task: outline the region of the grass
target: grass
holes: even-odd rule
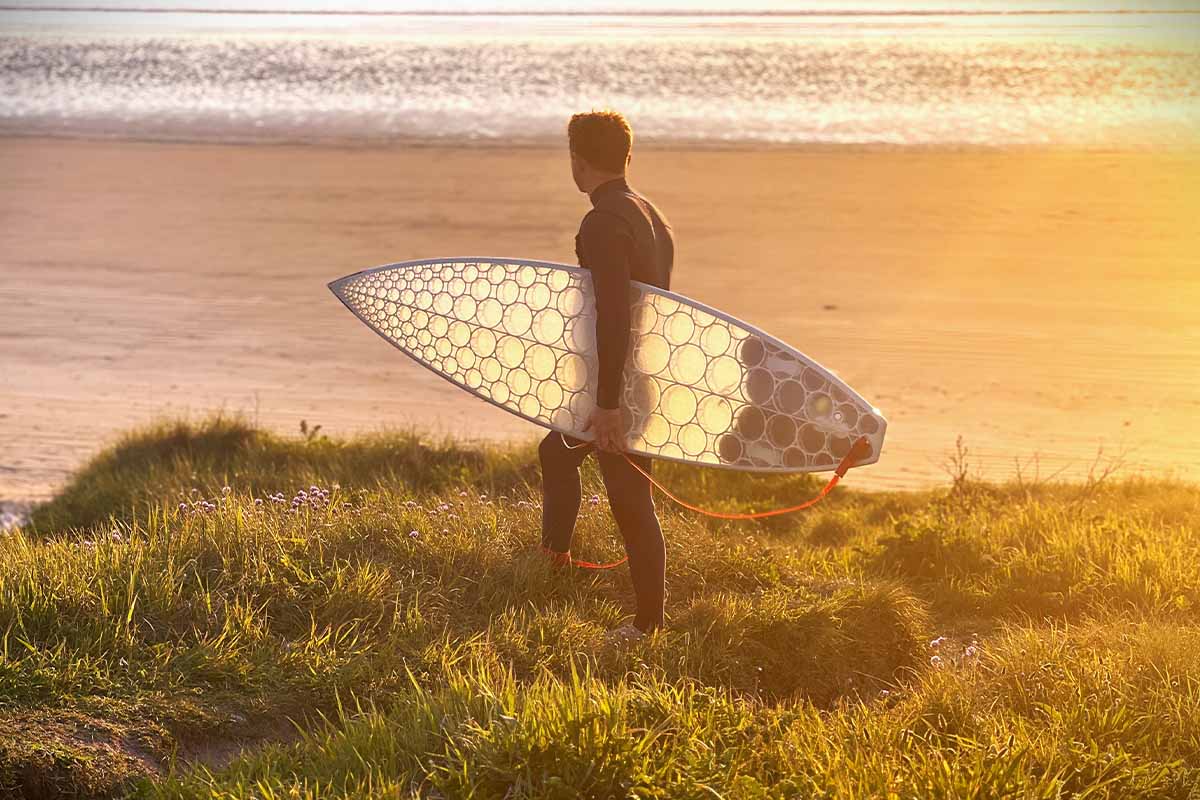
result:
[[[131,433],[92,461],[22,529],[0,539],[0,794],[163,798],[476,797],[1180,798],[1200,797],[1200,488],[1166,481],[1114,478],[1091,484],[990,485],[962,479],[949,491],[862,494],[843,488],[810,513],[758,523],[707,520],[661,505],[669,552],[668,632],[623,650],[604,643],[631,606],[627,574],[554,571],[539,555],[538,471],[533,447],[479,450],[399,432],[343,441],[278,437],[227,417],[196,424],[170,423]],[[679,495],[722,509],[767,508],[810,496],[818,486],[812,478],[767,479],[663,464],[660,475]],[[585,501],[574,550],[580,557],[611,558],[620,550],[605,503]],[[603,495],[596,473],[586,473],[585,496]]]

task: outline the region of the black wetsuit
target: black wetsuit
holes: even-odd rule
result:
[[[675,248],[671,228],[659,211],[621,178],[605,182],[589,194],[593,207],[583,218],[575,243],[579,264],[592,272],[597,312],[596,335],[599,370],[597,404],[606,409],[618,408],[623,385],[623,371],[630,335],[630,279],[668,289]],[[637,602],[634,624],[646,631],[662,625],[665,583],[665,545],[655,513],[649,483],[620,454],[595,449],[592,444],[553,432],[544,439],[539,448],[543,479],[543,546],[561,554],[569,551],[581,500],[579,466],[589,453],[596,452],[612,512],[624,540]],[[651,469],[650,458],[631,456],[648,474]]]

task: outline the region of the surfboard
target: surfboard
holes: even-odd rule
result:
[[[883,415],[832,372],[790,346],[748,324],[684,296],[634,281],[631,285],[631,334],[621,401],[627,451],[657,458],[758,472],[812,472],[834,469],[858,438],[866,439],[871,451],[855,461],[858,467],[879,459],[887,424]],[[595,404],[598,364],[595,352],[595,303],[589,270],[551,262],[509,258],[460,257],[400,262],[371,268],[330,282],[329,288],[361,321],[416,362],[473,395],[533,423],[583,440],[593,438],[583,428]]]

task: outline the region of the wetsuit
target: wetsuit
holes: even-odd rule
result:
[[[593,207],[583,218],[576,240],[576,252],[580,265],[592,271],[597,313],[596,338],[599,367],[597,403],[602,409],[618,408],[623,387],[623,370],[630,338],[630,279],[668,289],[673,263],[674,245],[671,227],[654,206],[630,188],[624,177],[605,182],[589,194]],[[634,624],[646,632],[662,625],[665,581],[665,545],[655,512],[649,483],[620,454],[598,450],[590,443],[551,432],[539,446],[543,480],[543,546],[561,554],[569,551],[581,500],[579,466],[589,453],[596,452],[612,512],[625,543],[637,605]],[[650,458],[631,456],[648,473],[651,469]]]

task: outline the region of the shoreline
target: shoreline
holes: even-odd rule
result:
[[[762,140],[739,140],[735,141],[642,139],[635,137],[635,151],[646,150],[657,152],[778,153],[852,154],[897,153],[964,155],[1001,155],[1200,156],[1200,142],[1172,147],[1160,145],[1099,145],[1030,143],[1026,144],[934,143],[901,144],[884,142],[833,142],[829,141],[777,142]],[[565,148],[565,137],[520,139],[443,137],[316,137],[302,138],[257,136],[225,137],[150,135],[138,136],[127,133],[36,131],[15,131],[6,129],[0,120],[0,141],[52,141],[231,147],[287,147],[324,149],[353,152],[390,151],[407,148],[434,149],[541,151],[560,151]]]
[[[1098,448],[1127,457],[1130,471],[1191,481],[1200,475],[1200,440],[1180,435],[1200,413],[1199,334],[1194,308],[1200,295],[1199,154],[806,149],[745,150],[651,147],[637,142],[630,181],[657,203],[676,229],[678,249],[673,289],[766,330],[839,374],[890,419],[882,461],[851,473],[854,489],[906,489],[946,484],[942,465],[961,433],[984,480],[1001,481],[1039,453],[1043,474],[1083,477]],[[0,499],[42,499],[116,434],[155,419],[241,411],[269,430],[293,434],[302,418],[337,437],[398,426],[484,442],[533,439],[536,427],[478,401],[411,363],[346,313],[324,287],[328,281],[377,264],[474,252],[574,263],[573,238],[588,201],[572,186],[562,147],[351,147],[218,145],[0,136],[0,170],[11,179],[0,187],[0,341]]]

